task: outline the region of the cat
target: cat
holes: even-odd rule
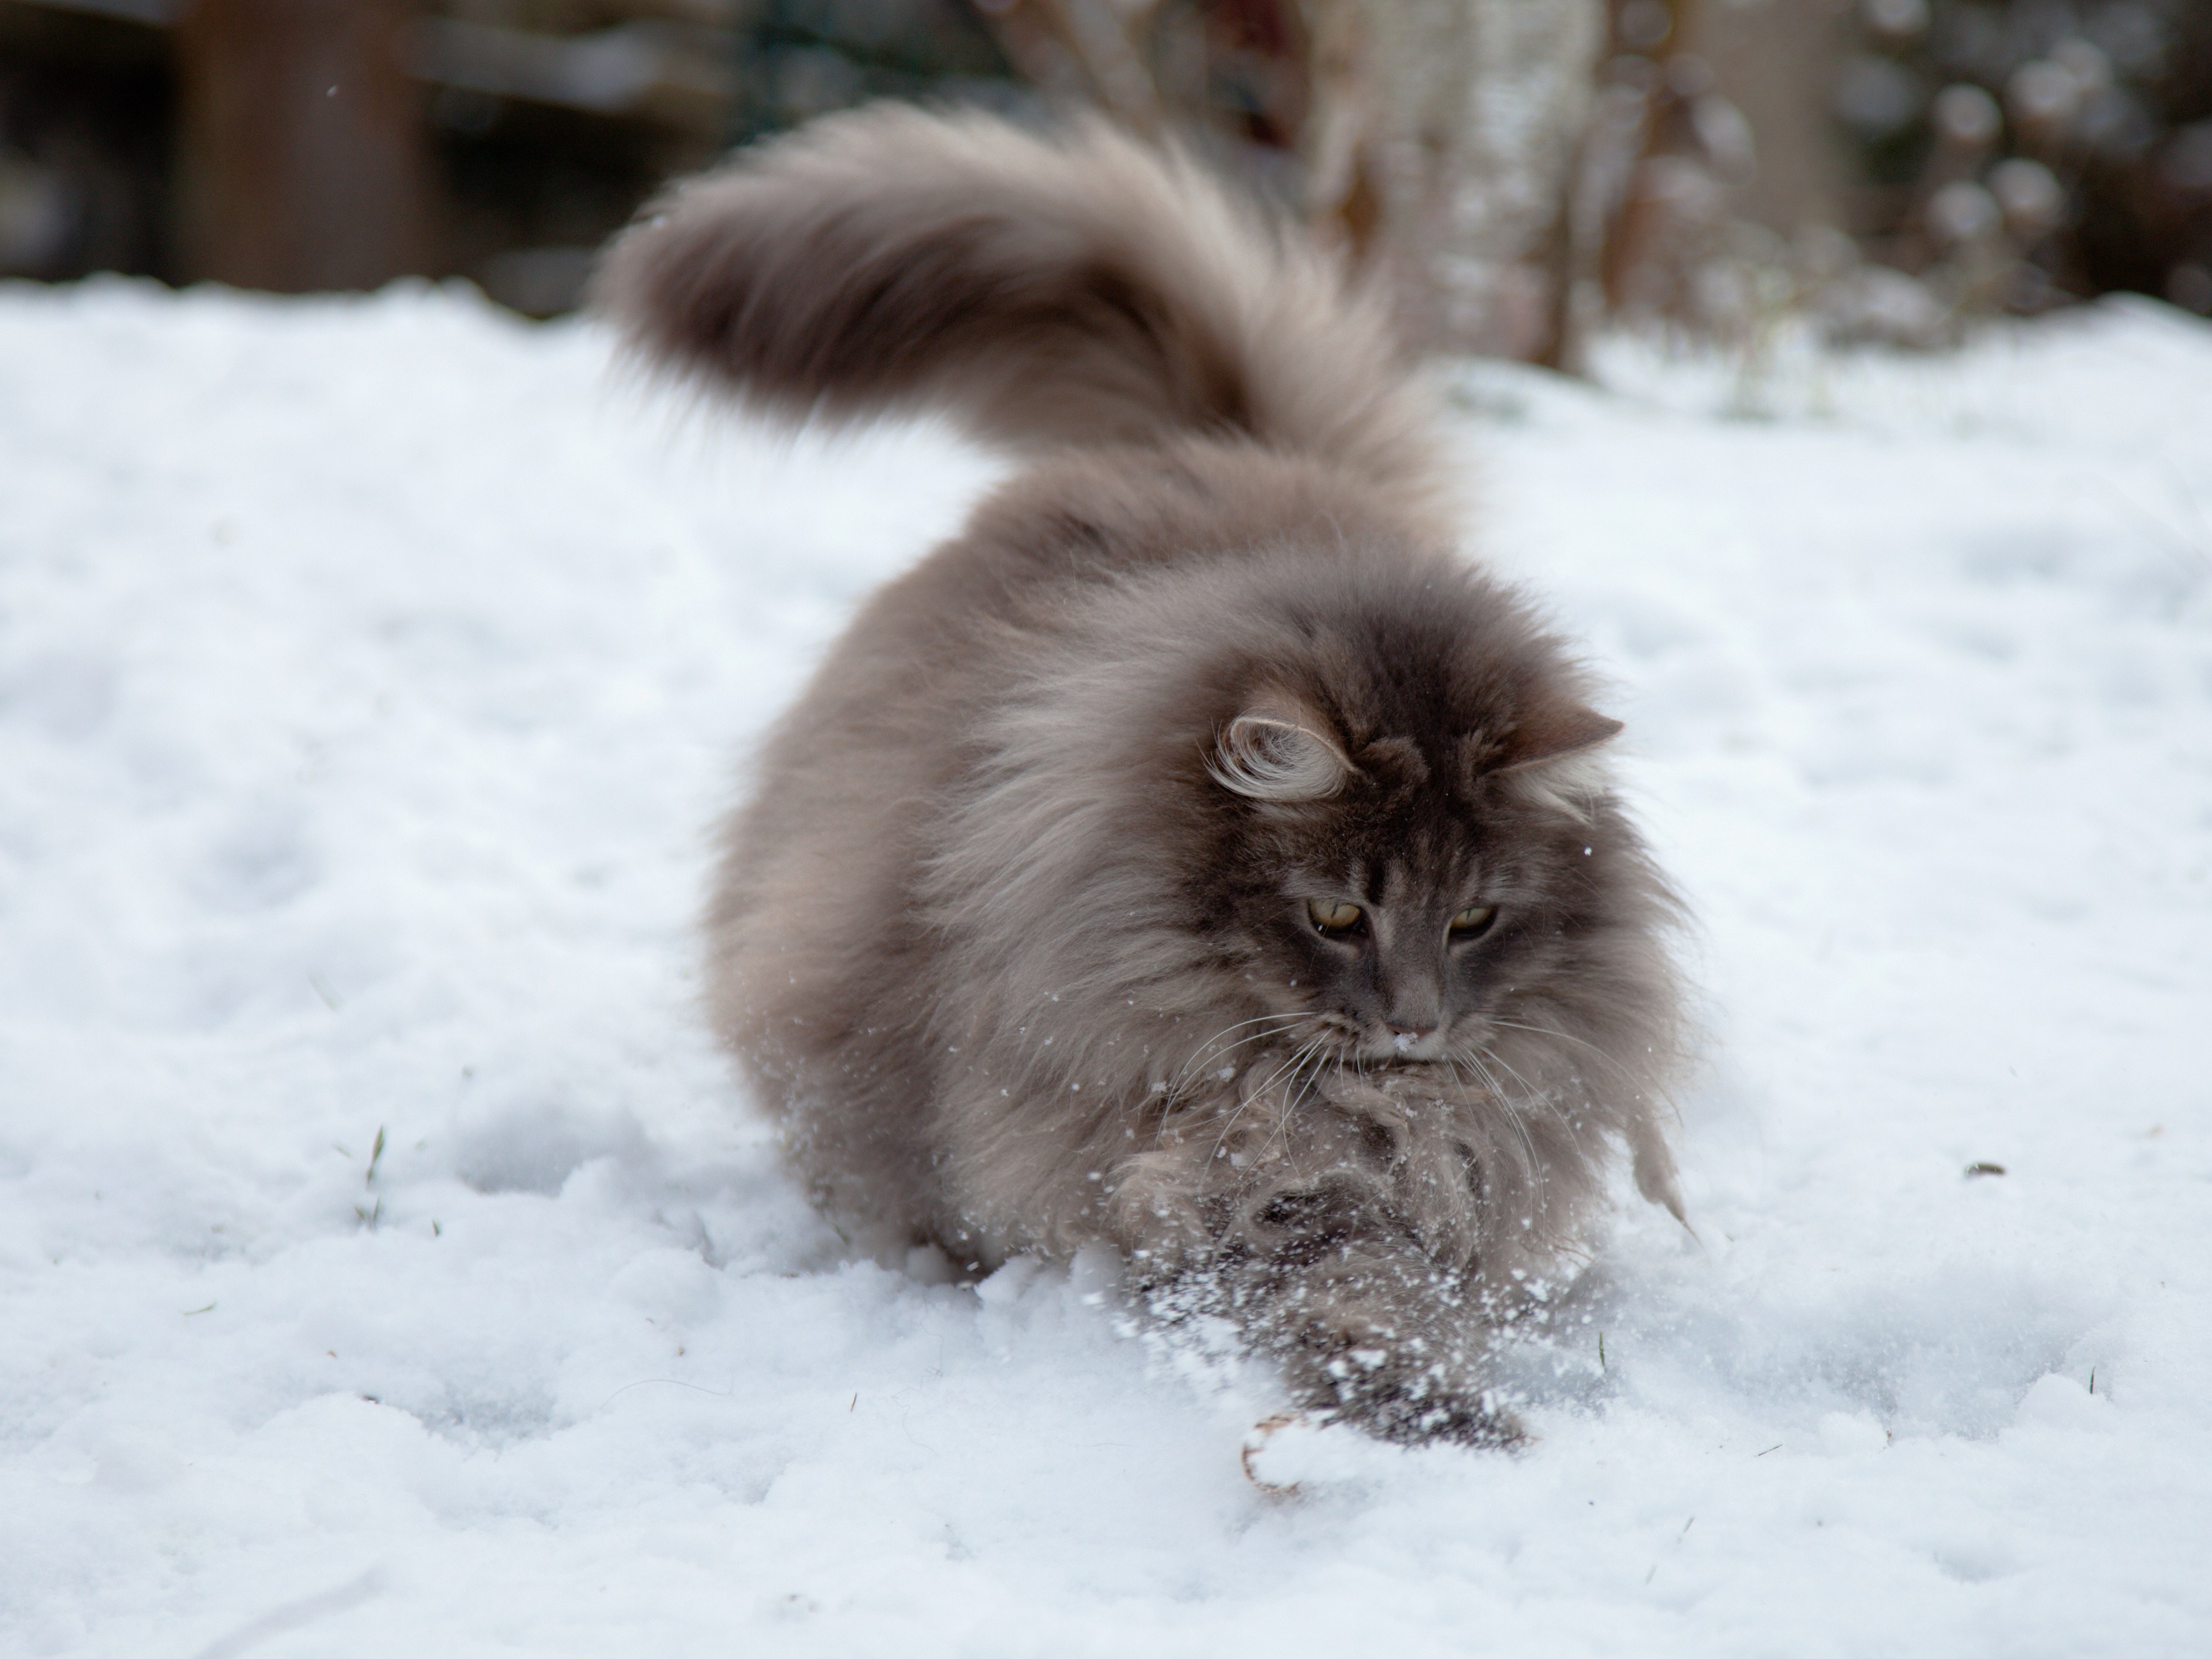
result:
[[[883,106],[824,118],[671,190],[610,246],[594,293],[635,353],[664,370],[797,422],[934,410],[1027,463],[947,542],[870,599],[761,749],[751,799],[732,819],[707,923],[711,1013],[819,1204],[879,1237],[937,1243],[971,1274],[1019,1255],[1112,1247],[1158,1309],[1225,1315],[1308,1411],[1401,1442],[1510,1443],[1518,1430],[1486,1388],[1485,1353],[1520,1281],[1577,1252],[1621,1150],[1642,1194],[1680,1216],[1666,1099],[1685,1048],[1668,937],[1679,908],[1609,784],[1604,751],[1620,724],[1592,710],[1590,678],[1522,597],[1458,556],[1435,401],[1401,357],[1382,305],[1292,230],[1242,203],[1190,159],[1087,120],[1043,136],[987,117]]]

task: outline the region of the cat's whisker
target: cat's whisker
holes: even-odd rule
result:
[[[1316,1035],[1299,1045],[1288,1058],[1278,1064],[1274,1071],[1251,1091],[1249,1100],[1269,1091],[1287,1074],[1292,1082],[1283,1091],[1287,1102],[1294,1099],[1297,1072],[1303,1065],[1307,1056],[1316,1051],[1326,1040],[1324,1036]]]
[[[1310,1080],[1302,1080],[1309,1066],[1312,1066],[1316,1076],[1321,1065],[1326,1062],[1326,1038],[1316,1037],[1306,1044],[1297,1057],[1283,1091],[1283,1096],[1286,1107],[1295,1107],[1310,1086]]]
[[[1279,1139],[1287,1139],[1292,1113],[1300,1094],[1293,1077],[1293,1087],[1286,1091],[1285,1109],[1279,1114],[1275,1125],[1255,1157],[1255,1164],[1266,1162]],[[1343,1045],[1328,1043],[1328,1033],[1324,1032],[1308,1046],[1313,1048],[1314,1080],[1317,1081],[1321,1068],[1333,1061],[1340,1079],[1346,1052]]]
[[[1541,1091],[1501,1055],[1494,1047],[1486,1044],[1476,1044],[1474,1051],[1511,1075],[1522,1085],[1525,1100],[1532,1109],[1540,1109],[1562,1127],[1580,1150],[1581,1145],[1576,1119],[1559,1098],[1557,1091]]]
[[[1328,1033],[1324,1030],[1306,1040],[1258,1085],[1245,1091],[1223,1125],[1208,1154],[1208,1162],[1218,1158],[1253,1100],[1260,1098],[1273,1088],[1286,1070],[1303,1063],[1304,1055],[1328,1040]],[[1218,1058],[1251,1042],[1262,1041],[1281,1034],[1280,1025],[1269,1030],[1251,1035],[1221,1050]],[[1287,1020],[1294,1024],[1309,1018],[1309,1015],[1262,1016],[1225,1029],[1231,1031],[1264,1020]],[[1287,1121],[1288,1103],[1278,1121],[1278,1129]],[[1272,1146],[1273,1130],[1267,1145]]]
[[[1597,1044],[1568,1032],[1544,1026],[1504,1019],[1495,1016],[1487,1016],[1486,1023],[1495,1027],[1524,1031],[1578,1045],[1597,1056],[1632,1084],[1640,1081],[1638,1074],[1613,1054]]]
[[[1224,1121],[1208,1153],[1208,1167],[1213,1160],[1220,1157],[1229,1139],[1253,1101],[1262,1095],[1279,1073],[1279,1065],[1277,1073],[1273,1073],[1256,1085],[1242,1091],[1237,1103]]]
[[[1213,1154],[1217,1156],[1251,1102],[1266,1095],[1287,1072],[1290,1080],[1283,1091],[1284,1098],[1276,1127],[1262,1146],[1260,1157],[1273,1145],[1274,1133],[1285,1127],[1297,1100],[1297,1073],[1327,1040],[1325,1032],[1307,1040],[1241,1101],[1216,1140]]]
[[[1504,1070],[1522,1085],[1524,1103],[1534,1111],[1539,1110],[1564,1131],[1579,1156],[1587,1156],[1574,1115],[1565,1109],[1554,1092],[1541,1091],[1492,1048],[1478,1044],[1473,1052]]]
[[[1238,1049],[1254,1043],[1270,1041],[1292,1028],[1303,1016],[1261,1016],[1261,1019],[1281,1022],[1226,1044],[1218,1044],[1225,1031],[1209,1040],[1210,1055],[1204,1049],[1178,1069],[1164,1093],[1170,1103],[1182,1099],[1195,1081],[1201,1066],[1211,1067],[1218,1062],[1224,1063]],[[1232,1030],[1260,1022],[1253,1019],[1226,1029]]]
[[[1184,1069],[1188,1070],[1203,1064],[1216,1048],[1234,1033],[1258,1025],[1276,1025],[1295,1022],[1304,1018],[1301,1014],[1283,1012],[1261,1014],[1236,1022],[1212,1033],[1195,1049],[1186,1061]],[[1249,1036],[1240,1042],[1252,1040]]]
[[[1497,1066],[1520,1085],[1524,1103],[1533,1108],[1552,1106],[1551,1098],[1539,1089],[1523,1074],[1504,1060],[1493,1048],[1479,1043],[1460,1051],[1472,1060],[1487,1062]]]
[[[1280,1030],[1309,1017],[1301,1013],[1263,1014],[1243,1020],[1217,1031],[1189,1057],[1177,1073],[1170,1091],[1177,1092],[1197,1070],[1253,1042],[1261,1041]],[[1272,1029],[1252,1034],[1217,1049],[1217,1046],[1233,1032],[1265,1023]]]
[[[1310,1018],[1307,1014],[1298,1012],[1273,1012],[1250,1017],[1219,1029],[1207,1041],[1209,1044],[1233,1032],[1252,1025],[1273,1022],[1296,1021]],[[1199,1052],[1204,1053],[1204,1045]]]
[[[1478,1058],[1462,1051],[1461,1056],[1469,1060],[1481,1076],[1492,1100],[1504,1114],[1521,1146],[1525,1161],[1524,1172],[1540,1193],[1545,1182],[1542,1164],[1522,1115],[1495,1076]]]

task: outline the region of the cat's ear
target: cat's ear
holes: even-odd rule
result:
[[[1504,770],[1510,771],[1560,761],[1593,750],[1618,735],[1624,729],[1623,723],[1576,703],[1536,710],[1522,720],[1510,737]]]
[[[1510,738],[1504,763],[1496,769],[1509,788],[1525,803],[1588,823],[1610,784],[1602,747],[1624,729],[1622,723],[1577,703],[1540,710],[1522,722]]]
[[[1338,794],[1354,769],[1335,742],[1322,732],[1319,721],[1297,710],[1265,704],[1235,718],[1222,733],[1206,763],[1207,773],[1224,788],[1251,799],[1285,803],[1319,800]]]

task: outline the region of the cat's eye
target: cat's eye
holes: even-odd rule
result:
[[[1310,919],[1316,929],[1326,936],[1338,938],[1348,936],[1359,929],[1364,914],[1358,905],[1322,898],[1314,898],[1308,901],[1307,908]]]
[[[1496,917],[1497,912],[1495,905],[1478,904],[1463,908],[1452,917],[1449,928],[1449,935],[1453,942],[1462,942],[1477,936],[1487,929]]]

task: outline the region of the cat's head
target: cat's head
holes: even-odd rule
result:
[[[1659,908],[1650,866],[1610,794],[1604,754],[1621,725],[1588,707],[1583,680],[1510,604],[1484,628],[1462,617],[1407,615],[1289,662],[1279,659],[1235,691],[1203,759],[1206,782],[1217,794],[1205,925],[1240,959],[1249,990],[1282,1024],[1279,1036],[1362,1064],[1495,1061],[1501,1036],[1516,1025],[1582,1025],[1592,999],[1638,994],[1619,979],[1622,938],[1643,945]],[[1460,590],[1442,606],[1493,597]]]
[[[1067,601],[1074,648],[1046,636],[1016,698],[977,727],[990,759],[928,867],[927,924],[958,948],[942,1040],[972,1057],[981,1033],[1002,1034],[986,1060],[992,1087],[1131,1099],[1246,1080],[1258,1055],[1295,1086],[1302,1056],[1381,1066],[1455,1066],[1488,1093],[1567,1102],[1577,1121],[1618,1127],[1662,1087],[1677,1048],[1675,991],[1663,939],[1674,904],[1607,781],[1604,757],[1619,725],[1593,710],[1592,681],[1515,593],[1446,556],[1364,562],[1328,548],[1262,550],[1262,556],[1083,589]]]

